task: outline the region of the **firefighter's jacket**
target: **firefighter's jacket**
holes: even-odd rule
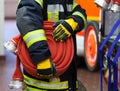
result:
[[[16,14],[17,26],[26,44],[30,54],[32,58],[32,61],[36,64],[45,59],[51,56],[47,42],[47,41],[44,30],[43,26],[43,22],[44,20],[53,21],[57,21],[61,19],[65,19],[70,17],[74,18],[74,20],[78,22],[80,29],[78,31],[82,30],[85,24],[86,20],[86,15],[85,10],[80,7],[80,5],[76,4],[77,3],[73,0],[19,0],[19,3]]]

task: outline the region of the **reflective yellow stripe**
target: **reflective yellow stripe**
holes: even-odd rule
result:
[[[43,8],[43,0],[35,0],[39,5]]]
[[[76,2],[76,0],[74,0],[73,2],[72,11],[78,4]]]
[[[24,82],[29,85],[34,86],[38,88],[44,89],[48,88],[46,89],[52,89],[50,90],[55,89],[62,89],[60,90],[64,89],[68,89],[68,81],[58,82],[47,82],[34,79],[29,77],[25,75],[24,76]]]
[[[48,91],[46,90],[42,90],[34,88],[27,86],[28,87],[23,90],[24,91]],[[68,90],[63,90],[66,91],[70,91]]]
[[[74,3],[72,7],[72,10],[79,4],[75,3]]]
[[[56,10],[56,12],[48,12],[48,21],[54,20],[52,21],[58,21],[59,19],[59,14]]]
[[[41,30],[36,30],[29,32],[24,36],[23,37],[23,38],[26,43],[28,48],[33,44],[36,42],[44,40],[46,40],[46,38],[45,33],[43,29],[39,29]]]
[[[46,90],[42,90],[44,89],[40,90],[42,89],[33,88],[28,86],[25,88],[26,89],[22,91],[48,91]]]
[[[76,81],[76,88],[78,88],[78,81]]]
[[[54,78],[49,79],[50,82],[60,82],[60,78],[58,77]]]
[[[21,0],[18,0],[18,4],[19,4]]]
[[[55,15],[55,21],[58,21],[59,19],[59,14],[56,10]]]
[[[83,20],[84,21],[84,25],[85,25],[87,21],[83,14],[77,11],[75,12],[71,15],[76,15],[80,16]]]
[[[47,14],[48,20],[58,21],[59,19],[59,12],[64,12],[64,10],[63,6],[59,4],[54,4],[56,5],[48,5],[47,8]]]
[[[48,19],[49,21],[52,20],[52,12],[48,12]]]

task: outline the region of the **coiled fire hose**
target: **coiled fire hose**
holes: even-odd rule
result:
[[[54,29],[52,26],[54,22],[50,22],[46,21],[44,23],[45,34],[46,34],[48,44],[50,48],[51,56],[52,61],[55,63],[57,70],[57,76],[59,76],[63,74],[68,68],[73,58],[74,52],[74,45],[72,37],[71,37],[67,40],[64,42],[56,42],[52,37],[52,32]],[[16,67],[14,73],[12,77],[12,80],[17,80],[17,79],[22,81],[23,79],[23,75],[20,67],[20,63],[21,63],[24,69],[30,74],[35,77],[39,78],[39,76],[37,74],[36,65],[33,64],[31,58],[30,58],[28,50],[23,40],[22,41],[22,36],[20,35],[15,36],[12,40],[16,44],[16,48],[15,53],[17,57],[16,60]]]

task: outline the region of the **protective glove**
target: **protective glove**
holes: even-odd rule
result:
[[[54,65],[50,59],[49,57],[48,59],[46,59],[37,64],[37,72],[41,79],[49,79],[56,75],[57,73],[57,71],[55,67],[55,63]]]
[[[73,20],[75,19],[72,18],[71,18],[64,20],[60,20],[53,25],[54,28],[55,26],[55,28],[52,34],[53,38],[57,41],[64,41],[68,39],[73,33],[79,29],[79,26],[77,22]]]

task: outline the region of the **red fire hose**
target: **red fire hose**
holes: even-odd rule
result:
[[[72,37],[71,37],[67,40],[64,42],[57,42],[53,39],[52,34],[52,32],[54,29],[52,26],[54,22],[50,22],[46,21],[44,23],[44,27],[47,38],[47,40],[50,50],[51,54],[51,58],[54,63],[55,63],[57,70],[58,74],[57,74],[58,76],[63,74],[68,68],[72,60],[74,53],[74,46]],[[16,68],[13,75],[13,80],[17,79],[22,80],[23,80],[22,72],[20,66],[20,62],[21,62],[24,68],[27,72],[33,76],[37,77],[38,79],[39,77],[37,75],[36,67],[32,62],[31,58],[30,58],[28,50],[23,40],[22,39],[21,35],[18,35],[16,36],[12,39],[16,42],[17,46],[16,57],[17,55],[16,64]]]

